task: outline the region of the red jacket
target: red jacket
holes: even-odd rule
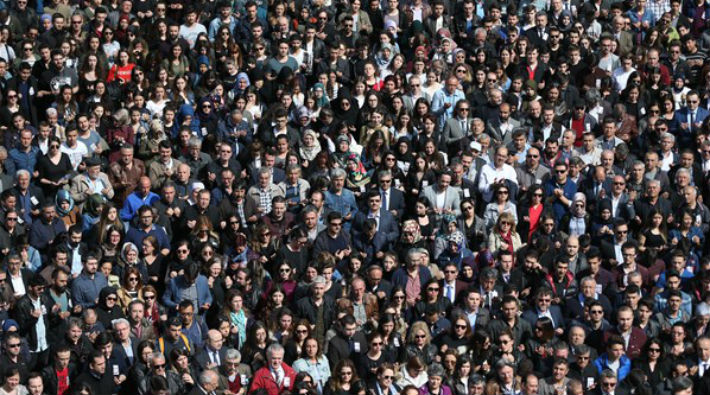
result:
[[[285,375],[282,381],[282,385],[278,386],[271,373],[268,366],[263,367],[256,372],[253,379],[248,393],[252,393],[256,390],[262,388],[266,390],[269,395],[279,395],[286,390],[291,391],[293,388],[295,383],[296,373],[291,367],[284,363],[282,363],[282,368],[284,371]]]

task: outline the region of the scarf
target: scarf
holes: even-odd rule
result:
[[[59,190],[55,198],[55,206],[56,210],[60,217],[63,217],[69,214],[74,208],[75,204],[73,199],[67,190]],[[69,208],[66,210],[62,210],[61,203],[65,201],[69,202]]]
[[[582,192],[578,192],[574,195],[573,202],[572,213],[574,217],[579,218],[583,218],[586,214],[586,197]],[[577,203],[582,203],[582,206],[580,207],[577,206]]]
[[[508,246],[508,250],[512,253],[514,254],[513,245],[512,235],[511,232],[506,233],[504,234],[503,232],[499,232],[500,235],[502,239]]]
[[[230,312],[230,322],[238,327],[239,347],[241,347],[245,343],[246,335],[246,325],[247,319],[245,315],[243,308],[238,313]]]
[[[369,177],[367,177],[367,173],[364,166],[355,153],[351,153],[347,158],[348,162],[353,161],[357,166],[356,170],[350,171],[348,178],[352,184],[359,186],[360,184],[364,185],[369,181]]]
[[[305,146],[302,139],[299,145],[299,154],[301,158],[310,162],[314,160],[317,155],[322,149],[315,132],[309,129],[304,132],[304,136],[309,135],[313,137],[314,141],[313,146],[309,147]]]

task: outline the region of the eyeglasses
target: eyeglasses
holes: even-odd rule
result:
[[[187,254],[188,252],[188,250],[184,249],[181,249],[177,250],[177,253],[180,254]]]
[[[289,268],[283,268],[285,269],[280,269],[279,272],[282,273],[288,273],[292,270]]]
[[[626,230],[617,230],[616,233],[619,234],[626,234],[629,232]]]
[[[6,217],[6,221],[17,221],[18,219],[18,217]]]
[[[144,298],[147,300],[154,300],[155,298],[155,296],[153,295],[144,295]]]
[[[426,335],[415,335],[415,338],[418,339],[422,339],[426,338]]]
[[[384,343],[380,342],[372,342],[371,345],[374,346],[380,346]]]
[[[542,302],[549,303],[551,302],[551,298],[540,298],[539,297],[538,302]]]
[[[163,369],[167,366],[164,364],[157,364],[153,365],[154,369]]]
[[[297,330],[294,332],[299,333],[308,333],[308,330],[306,329],[300,329],[302,330]]]
[[[50,148],[54,149],[58,149],[60,146],[57,144],[53,144],[49,146]]]
[[[498,194],[506,195],[510,192],[506,191],[500,190],[502,191],[498,191]]]
[[[438,292],[439,290],[439,288],[431,287],[432,288],[427,288],[427,291],[432,292]]]
[[[133,282],[135,281],[136,283],[138,280],[138,278],[136,277],[132,277],[127,280]]]
[[[465,329],[468,327],[465,325],[456,325],[455,328],[458,329]]]
[[[383,183],[391,183],[392,180],[390,179],[381,179],[380,182]],[[387,158],[387,160],[395,160],[392,158]]]
[[[649,352],[660,353],[661,351],[661,349],[659,348],[649,348],[648,350]]]
[[[540,157],[539,156],[539,155],[528,154],[527,157],[535,159]]]
[[[543,195],[544,194],[536,193],[532,195],[534,196],[532,197],[542,197]]]
[[[447,271],[443,271],[447,274],[455,274],[458,272],[455,270],[445,270]]]
[[[109,296],[111,297],[107,297],[106,300],[109,301],[117,301],[117,297]]]
[[[397,295],[399,296],[393,296],[393,299],[400,300],[406,299],[405,298],[405,296],[401,295]]]
[[[556,168],[555,173],[560,174],[566,173],[567,170],[566,169],[562,170],[557,170]]]
[[[625,185],[625,182],[614,182],[613,185],[623,185],[621,186]]]
[[[381,377],[385,380],[392,380],[393,378],[393,376],[389,375],[385,376],[383,376]]]
[[[471,110],[468,108],[461,108],[458,110],[463,111],[467,112]]]
[[[10,99],[16,98],[19,96],[15,95],[7,95],[7,98]]]
[[[618,383],[614,382],[602,382],[602,386],[605,387],[613,387]]]
[[[590,314],[603,314],[603,310],[592,310],[591,309]]]

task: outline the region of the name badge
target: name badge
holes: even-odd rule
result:
[[[290,387],[291,382],[290,381],[290,377],[286,376],[283,380],[283,386],[286,387]]]
[[[354,342],[354,351],[358,353],[361,351],[361,347],[359,342]]]
[[[365,186],[363,185],[361,185],[359,189],[360,189],[360,192],[365,192]]]
[[[395,347],[400,347],[400,343],[399,338],[395,337],[393,340],[393,343]]]
[[[464,197],[469,198],[470,196],[470,192],[469,188],[465,188],[463,191],[463,193]]]
[[[398,187],[399,187],[401,183],[399,179],[395,179],[394,182],[395,182],[395,186]]]
[[[426,180],[422,180],[422,187],[424,187],[428,186],[428,181]]]
[[[204,127],[202,127],[201,130],[202,135],[205,136],[207,135],[207,129]]]
[[[113,366],[113,375],[115,376],[119,376],[120,374],[119,370],[119,366],[115,364]]]
[[[31,196],[30,200],[33,205],[38,205],[39,203],[38,199],[34,196]]]
[[[240,374],[240,377],[241,385],[247,385],[248,379],[246,374]],[[285,378],[288,379],[288,377]]]
[[[41,313],[42,315],[46,315],[47,314],[47,310],[45,305],[41,305]]]
[[[594,377],[587,377],[586,380],[586,387],[589,388],[593,386],[595,382],[595,381]]]

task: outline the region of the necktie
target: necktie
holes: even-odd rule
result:
[[[282,380],[283,378],[280,370],[276,370],[278,371],[275,371],[276,381],[277,385],[280,387],[282,383]]]
[[[692,132],[693,128],[693,124],[695,123],[695,112],[693,111],[691,111],[690,115],[690,119],[689,132]]]
[[[510,275],[508,274],[504,274],[503,277],[505,283],[508,283],[509,281]]]
[[[700,376],[702,377],[707,371],[708,367],[708,363],[704,362],[705,363],[702,363],[703,372]]]
[[[447,285],[446,288],[446,298],[450,300],[453,304],[453,292],[452,287],[451,285]]]
[[[388,208],[387,193],[383,189],[382,194],[382,209],[383,207],[386,211]]]
[[[466,135],[466,121],[464,120],[462,120],[460,121],[461,125],[462,134]]]

